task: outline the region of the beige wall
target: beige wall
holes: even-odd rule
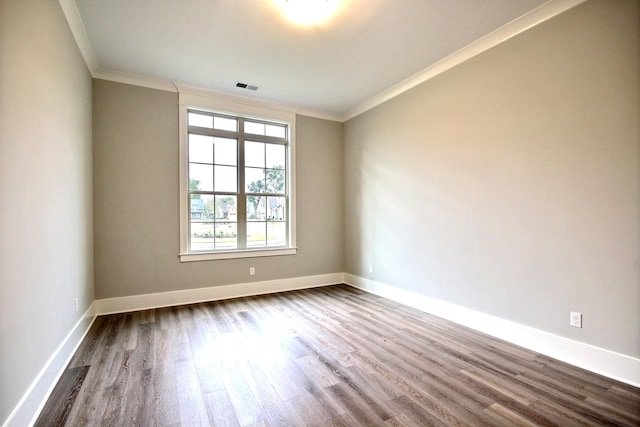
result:
[[[46,363],[94,299],[93,280],[91,130],[91,78],[74,41],[58,2],[49,0],[0,0],[0,425],[4,423]],[[26,425],[53,378],[47,377],[42,388],[36,386],[20,412],[16,414],[14,425]],[[63,366],[64,360],[52,360],[54,376]],[[75,298],[79,298],[79,312],[75,311]]]
[[[177,256],[179,251],[178,120],[178,96],[173,93],[94,79],[94,157],[96,298],[107,298],[321,274],[343,271],[342,202],[343,180],[341,154],[342,150],[342,124],[303,116],[297,116],[297,255],[261,258],[180,263]],[[249,266],[256,267],[256,276],[249,276]]]
[[[638,358],[640,354],[640,248],[639,15],[637,0],[602,0],[585,3],[482,54],[345,124],[345,267],[348,272]],[[569,311],[583,312],[584,329],[569,328]],[[367,272],[370,263],[374,266],[373,276]]]

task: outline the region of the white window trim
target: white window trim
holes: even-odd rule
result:
[[[260,257],[288,255],[295,255],[297,251],[296,242],[296,217],[295,142],[295,112],[284,111],[228,99],[186,92],[179,92],[179,154],[180,216],[180,246],[179,259],[183,262]],[[210,110],[214,112],[254,119],[271,120],[286,123],[289,127],[289,173],[288,177],[290,210],[289,215],[289,247],[272,249],[266,248],[208,252],[194,252],[190,253],[188,249],[189,229],[188,224],[190,207],[187,202],[188,164],[187,146],[188,142],[187,111],[189,108]]]

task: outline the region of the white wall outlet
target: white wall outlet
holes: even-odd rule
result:
[[[75,298],[75,312],[78,312],[79,310],[79,299],[77,298]]]
[[[582,314],[577,312],[570,312],[570,326],[578,328],[582,328]]]
[[[369,265],[369,273],[372,274],[373,274],[373,265]]]
[[[250,267],[249,272],[250,275],[253,276],[255,275],[255,267]]]

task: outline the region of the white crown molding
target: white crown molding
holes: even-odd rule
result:
[[[193,86],[168,80],[118,71],[99,68],[92,75],[94,78],[99,79],[165,91],[174,92],[207,98],[213,98],[246,105],[298,114],[332,121],[343,122],[342,116],[323,111],[301,108],[296,106],[253,98],[221,91]]]
[[[97,57],[91,44],[80,14],[76,6],[75,0],[59,0],[62,9],[74,38],[83,58],[92,76],[94,76],[99,67]]]
[[[587,0],[551,0],[544,4],[484,36],[419,72],[362,103],[349,111],[342,117],[342,121],[347,121],[395,97],[476,56],[535,26],[556,16],[582,3]]]
[[[58,0],[61,6],[73,36],[92,77],[98,79],[172,92],[186,92],[203,96],[221,98],[244,104],[279,110],[316,118],[340,122],[344,121],[342,115],[329,112],[305,108],[267,101],[209,89],[195,87],[177,83],[169,80],[113,70],[98,67],[99,63],[90,41],[77,6],[75,0]]]
[[[75,0],[59,0],[74,37],[93,78],[95,78],[178,93],[182,89],[190,92],[195,91],[201,94],[208,93],[207,96],[222,97],[253,105],[263,106],[267,104],[272,108],[312,117],[339,122],[344,122],[361,114],[393,98],[485,51],[531,28],[568,10],[587,0],[551,0],[535,9],[475,41],[419,72],[364,102],[343,114],[334,113],[301,107],[275,103],[218,91],[179,84],[167,80],[100,68],[75,2]]]
[[[321,119],[332,121],[339,122],[341,123],[345,121],[345,116],[341,114],[337,114],[325,111],[303,108],[301,108],[296,111],[296,114]]]
[[[280,111],[288,113],[295,114],[299,109],[298,107],[276,102],[268,101],[246,96],[204,88],[189,85],[177,82],[174,82],[178,92],[183,96],[191,97],[208,98],[214,99],[220,101],[226,101],[236,104],[240,104],[264,109]]]
[[[172,81],[151,77],[111,70],[100,68],[93,73],[94,78],[143,87],[148,88],[172,92],[179,92],[176,86]]]
[[[188,304],[258,295],[324,286],[344,283],[344,273],[332,273],[320,275],[280,279],[274,280],[227,285],[185,290],[96,300],[96,315],[103,315]]]
[[[465,326],[570,364],[637,387],[640,387],[640,359],[618,353],[557,335],[464,307],[361,277],[345,273],[345,282],[352,286]]]
[[[236,94],[188,85],[183,83],[173,82],[179,93],[184,94],[227,100],[236,103],[244,104],[257,107],[293,113],[317,118],[335,121],[342,122],[342,116],[328,112],[303,108],[296,106],[244,96]]]
[[[89,331],[96,317],[94,301],[76,323],[51,355],[4,423],[3,427],[33,426],[53,390],[76,351]]]

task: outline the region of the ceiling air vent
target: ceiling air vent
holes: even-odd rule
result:
[[[259,88],[258,87],[254,85],[250,85],[245,83],[237,82],[235,85],[236,87],[249,90],[255,91]]]

